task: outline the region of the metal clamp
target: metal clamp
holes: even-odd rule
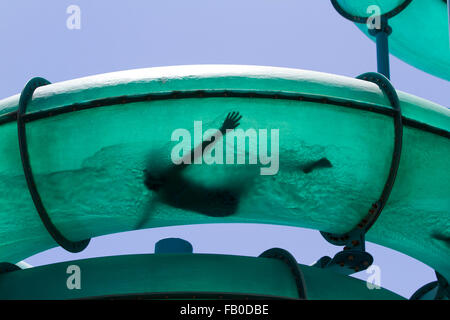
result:
[[[36,186],[30,163],[26,134],[25,117],[28,104],[32,97],[35,90],[39,87],[51,84],[46,79],[37,77],[32,79],[27,83],[20,96],[18,109],[17,112],[17,122],[19,146],[22,164],[27,185],[35,207],[44,225],[48,232],[57,243],[66,250],[73,253],[80,252],[86,248],[90,241],[90,239],[74,242],[64,237],[52,222],[44,206],[41,198]]]
[[[321,232],[322,236],[329,242],[335,245],[344,245],[344,251],[340,252],[332,259],[329,257],[323,257],[317,262],[315,266],[325,268],[339,266],[348,268],[340,269],[344,273],[348,274],[354,271],[360,271],[366,269],[373,261],[372,256],[365,251],[365,235],[378,218],[387,202],[392,190],[397,174],[400,162],[402,146],[403,130],[402,116],[399,99],[395,89],[386,77],[378,73],[366,73],[356,77],[359,79],[372,82],[378,85],[388,98],[393,108],[394,129],[395,133],[394,142],[394,147],[389,174],[380,197],[371,207],[366,215],[351,231],[344,234],[336,234],[325,232]]]
[[[283,249],[279,248],[273,248],[263,252],[259,257],[266,258],[276,259],[280,260],[286,264],[289,268],[295,279],[296,284],[299,297],[302,301],[307,299],[307,295],[305,281],[301,270],[295,258],[287,251]]]

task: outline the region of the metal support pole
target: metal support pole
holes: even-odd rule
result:
[[[378,72],[390,79],[390,69],[389,52],[388,37],[392,31],[388,24],[388,20],[385,16],[381,16],[381,25],[379,29],[370,30],[370,33],[376,37],[377,57],[377,68]]]

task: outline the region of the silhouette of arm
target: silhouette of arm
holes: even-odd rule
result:
[[[211,146],[217,142],[220,137],[224,136],[227,132],[227,130],[232,130],[239,126],[239,120],[243,117],[237,112],[230,112],[227,116],[217,133],[213,135],[215,138],[208,141],[204,141],[196,147],[188,154],[184,156],[181,164],[176,166],[179,170],[184,169],[188,165],[193,163],[197,157],[203,156],[203,153],[208,146]],[[188,158],[190,158],[190,162],[186,163]],[[218,133],[220,132],[219,137]]]

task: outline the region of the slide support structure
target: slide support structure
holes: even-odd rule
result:
[[[297,290],[300,300],[307,300],[307,295],[306,286],[303,274],[295,258],[292,254],[285,250],[280,248],[273,248],[263,252],[259,257],[264,258],[276,259],[280,260],[288,266],[296,282]]]
[[[44,78],[36,77],[29,81],[21,93],[19,101],[19,106],[17,112],[17,122],[19,146],[20,154],[25,177],[28,189],[32,198],[35,207],[42,221],[48,232],[52,237],[61,247],[70,252],[74,253],[83,251],[88,246],[90,239],[75,242],[70,240],[63,236],[61,232],[56,227],[51,220],[39,194],[34,178],[30,162],[28,150],[26,128],[26,114],[27,106],[32,97],[35,90],[40,87],[50,84],[50,82]]]
[[[389,47],[388,38],[392,31],[388,24],[388,20],[383,16],[381,18],[381,29],[374,29],[370,30],[370,33],[375,36],[376,40],[377,56],[377,67],[378,73],[383,74],[386,78],[390,79],[390,70],[389,51]]]
[[[326,256],[319,259],[315,266],[322,268],[330,268],[347,275],[356,272],[367,269],[373,262],[373,257],[365,251],[365,235],[378,218],[387,202],[395,182],[400,162],[402,148],[403,132],[403,127],[402,116],[399,99],[395,89],[387,78],[380,73],[364,73],[356,78],[377,84],[387,97],[392,105],[394,125],[394,147],[389,174],[381,194],[378,200],[374,202],[366,215],[351,231],[344,234],[334,234],[325,232],[321,232],[322,236],[330,243],[338,246],[343,245],[344,247],[343,251],[337,253],[334,258]]]
[[[403,11],[413,0],[405,0],[405,1],[392,10],[380,16],[380,25],[373,29],[369,29],[369,33],[376,38],[377,58],[377,72],[383,74],[386,78],[390,79],[390,72],[389,51],[388,38],[392,31],[388,24],[388,20]],[[370,17],[355,16],[347,12],[342,8],[337,0],[331,0],[332,5],[339,14],[345,18],[355,23],[365,24],[367,25]]]

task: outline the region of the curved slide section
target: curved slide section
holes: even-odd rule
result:
[[[197,254],[165,254],[160,255],[130,255],[106,257],[72,261],[37,267],[19,272],[10,272],[2,275],[0,286],[0,299],[24,299],[28,300],[43,299],[47,300],[58,299],[132,299],[140,298],[177,299],[299,299],[298,291],[294,277],[289,267],[279,260],[274,259],[222,255]],[[402,300],[402,297],[385,289],[371,290],[364,281],[309,266],[300,265],[308,295],[307,299],[318,300]],[[67,282],[67,270],[75,264],[82,270],[90,270],[83,274],[83,283],[82,290],[67,290],[67,286],[60,286]],[[110,281],[119,277],[123,281]]]
[[[403,11],[389,19],[389,25],[392,29],[392,33],[389,37],[389,48],[391,53],[411,65],[426,72],[450,81],[450,71],[449,16],[447,4],[447,0],[337,0],[338,4],[347,12],[352,16],[365,17],[371,16],[368,12],[368,8],[373,5],[379,6],[382,15],[391,12],[405,3],[410,2]],[[357,25],[369,38],[374,39],[369,33],[366,24],[357,23]]]
[[[188,224],[234,222],[264,223],[305,227],[333,233],[344,233],[355,227],[381,193],[389,172],[394,142],[394,127],[392,110],[388,99],[375,83],[318,72],[269,67],[205,65],[143,69],[100,75],[52,84],[37,88],[28,104],[24,117],[28,154],[36,186],[49,217],[59,232],[71,241],[79,241],[101,235],[143,228]],[[399,92],[403,117],[403,150],[396,181],[385,209],[367,236],[368,240],[403,252],[426,263],[448,278],[450,274],[449,254],[450,218],[449,182],[450,136],[450,110],[419,98]],[[0,260],[13,263],[55,245],[35,210],[25,179],[19,150],[17,124],[18,95],[0,101],[0,228]],[[179,153],[182,142],[193,148],[219,128],[234,125],[248,133],[247,143],[239,144],[227,135],[221,138],[223,150],[217,146],[196,163],[186,166],[181,173],[165,175],[173,165],[173,154]],[[226,164],[227,156],[234,160]]]

